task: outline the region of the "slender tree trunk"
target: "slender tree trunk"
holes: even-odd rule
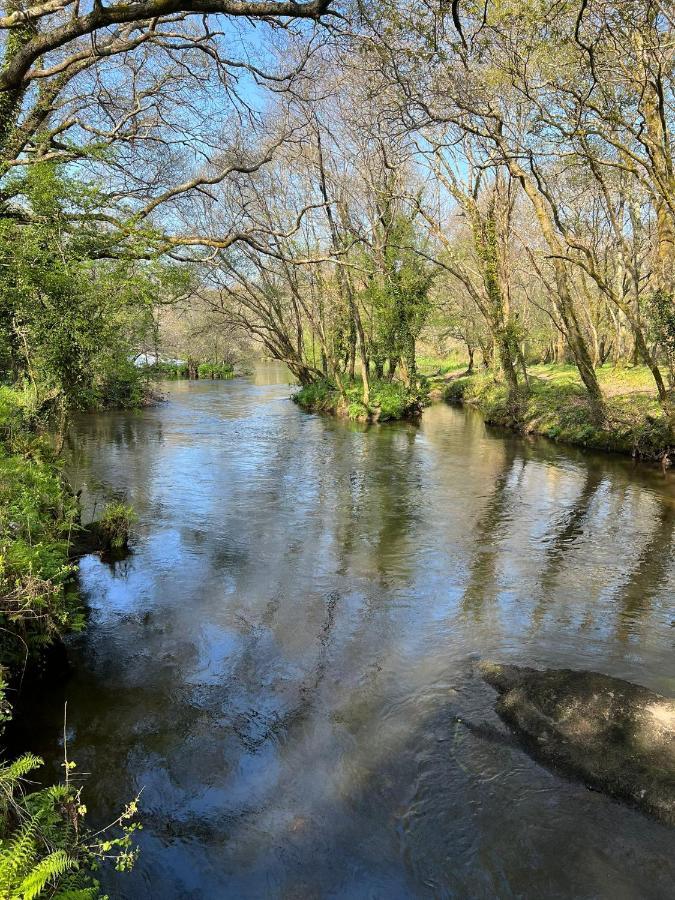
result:
[[[543,198],[536,185],[514,158],[509,154],[507,163],[513,176],[518,178],[532,204],[544,238],[551,252],[557,290],[554,300],[567,335],[568,344],[573,355],[582,380],[587,390],[593,416],[597,421],[604,417],[604,401],[588,346],[579,323],[574,305],[572,288],[561,242],[557,236],[554,223]]]
[[[474,357],[475,351],[473,346],[467,343],[467,348],[469,359],[467,368],[464,374],[468,376],[472,375],[474,371]]]

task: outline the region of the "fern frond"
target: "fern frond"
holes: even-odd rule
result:
[[[42,791],[46,799],[47,798],[54,804],[66,800],[70,797],[71,793],[70,789],[66,785],[60,784],[50,785]]]
[[[93,888],[73,889],[67,889],[62,891],[58,891],[55,895],[55,900],[98,900],[99,896],[97,889],[92,887]]]
[[[5,786],[15,785],[19,780],[24,777],[31,771],[43,765],[43,759],[31,753],[26,753],[10,764],[0,766],[0,782]]]
[[[24,878],[18,887],[18,895],[24,900],[35,900],[46,886],[60,877],[69,869],[76,865],[75,861],[63,850],[56,850],[38,862]]]
[[[37,825],[36,820],[32,819],[20,827],[10,841],[4,843],[0,850],[0,896],[6,896],[16,885],[19,880],[29,871],[34,863],[36,854],[36,838]]]

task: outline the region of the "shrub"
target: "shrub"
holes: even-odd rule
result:
[[[23,658],[27,647],[32,651],[51,641],[62,630],[80,627],[82,620],[81,610],[72,583],[75,569],[68,560],[69,533],[76,524],[78,513],[77,502],[63,482],[59,468],[48,458],[41,458],[37,452],[28,457],[9,453],[0,449],[0,650],[4,663],[9,665]]]
[[[414,397],[400,382],[378,381],[371,385],[371,406],[378,411],[380,421],[398,420],[404,417],[410,412]]]
[[[198,366],[198,375],[200,379],[228,379],[234,377],[234,371],[231,365],[225,364],[204,363]]]
[[[292,396],[293,401],[304,409],[311,411],[328,412],[335,412],[340,398],[337,388],[329,380],[319,380],[308,385],[302,387],[296,392]]]
[[[362,401],[363,393],[362,382],[358,379],[346,387],[346,400],[342,398],[336,386],[328,380],[320,380],[303,387],[293,395],[292,399],[303,408],[310,411],[335,413],[344,412],[351,420],[364,421],[375,419],[379,421],[393,421],[417,413],[428,400],[426,388],[421,388],[416,391],[409,391],[401,382],[384,380],[373,380],[370,384],[370,403],[367,408]]]

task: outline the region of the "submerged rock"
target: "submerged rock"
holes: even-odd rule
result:
[[[567,670],[539,670],[485,662],[480,667],[483,678],[499,692],[496,708],[501,718],[513,728],[532,755],[559,772],[581,778],[589,786],[638,807],[666,824],[675,825],[675,702],[638,685],[598,673]]]

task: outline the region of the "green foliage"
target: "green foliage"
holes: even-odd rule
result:
[[[188,368],[187,363],[158,362],[156,364],[140,367],[140,372],[146,376],[158,379],[174,380],[188,378]]]
[[[671,294],[660,291],[654,293],[650,300],[649,306],[650,316],[650,328],[651,336],[661,347],[668,364],[672,385],[675,389],[675,297]]]
[[[101,518],[98,523],[98,529],[107,549],[120,550],[127,547],[132,526],[137,519],[136,514],[132,506],[121,502],[114,502],[107,505]]]
[[[228,379],[234,377],[234,372],[232,366],[226,364],[204,363],[198,366],[198,375],[200,379]]]
[[[371,407],[378,412],[378,421],[387,421],[401,419],[413,411],[414,399],[409,391],[400,382],[378,381],[371,386]]]
[[[140,371],[145,375],[152,378],[172,380],[189,378],[189,370],[186,362],[159,362],[155,364],[141,367]],[[234,369],[229,363],[201,363],[197,369],[199,379],[229,379],[234,377]]]
[[[0,445],[0,657],[6,666],[24,658],[27,651],[38,650],[61,632],[82,625],[82,614],[72,582],[75,570],[68,558],[68,538],[78,519],[77,501],[66,488],[59,466],[40,443],[27,444],[29,452],[12,453]]]
[[[28,222],[12,216],[0,217],[0,264],[3,274],[0,287],[0,377],[13,384],[22,379],[31,384],[41,404],[53,404],[63,396],[66,406],[87,408],[104,405],[137,406],[141,397],[140,371],[130,362],[133,347],[152,334],[154,326],[154,305],[159,294],[166,295],[184,289],[185,275],[163,263],[134,261],[135,249],[126,247],[119,259],[106,259],[110,236],[90,222],[103,202],[94,188],[86,188],[68,177],[53,164],[31,165],[26,174],[9,182],[6,190],[31,213]],[[73,214],[83,223],[78,226],[73,224]]]
[[[429,293],[434,276],[434,270],[417,252],[420,241],[411,219],[398,215],[391,223],[387,240],[381,260],[369,259],[365,264],[371,267],[371,274],[362,297],[364,305],[372,311],[373,331],[371,342],[371,352],[374,360],[381,368],[386,359],[402,357],[414,374],[415,366],[415,342],[430,313]]]
[[[654,398],[634,387],[642,385],[649,376],[647,370],[601,370],[601,383],[607,395],[605,420],[599,425],[594,419],[586,393],[580,384],[575,366],[542,366],[537,368],[540,378],[530,373],[530,392],[516,419],[508,402],[506,386],[491,375],[479,375],[456,379],[447,386],[444,396],[447,401],[469,403],[480,410],[488,423],[511,427],[530,433],[540,434],[555,440],[600,450],[627,453],[647,459],[659,459],[671,445],[671,435],[668,420]]]
[[[337,408],[340,397],[337,389],[333,383],[328,380],[318,380],[300,388],[292,397],[293,401],[304,409],[317,412],[334,412]]]
[[[91,835],[81,823],[87,810],[82,802],[80,790],[72,785],[69,773],[76,767],[73,762],[65,760],[66,782],[25,794],[21,779],[43,764],[40,758],[27,753],[12,763],[0,765],[0,800],[3,814],[0,838],[0,897],[10,900],[31,900],[43,896],[84,900],[94,900],[100,896],[98,883],[93,874],[103,861],[111,858],[119,870],[128,869],[136,859],[137,851],[132,844],[132,836],[140,826],[132,820],[137,810],[137,801],[132,802],[110,827],[97,835]]]
[[[363,392],[362,383],[357,380],[345,388],[346,398],[342,397],[334,384],[327,380],[319,380],[301,388],[294,394],[292,399],[305,410],[316,412],[326,412],[345,416],[356,421],[393,421],[416,415],[427,401],[426,389],[410,390],[399,381],[373,380],[370,384],[370,403],[367,408],[362,401]]]

